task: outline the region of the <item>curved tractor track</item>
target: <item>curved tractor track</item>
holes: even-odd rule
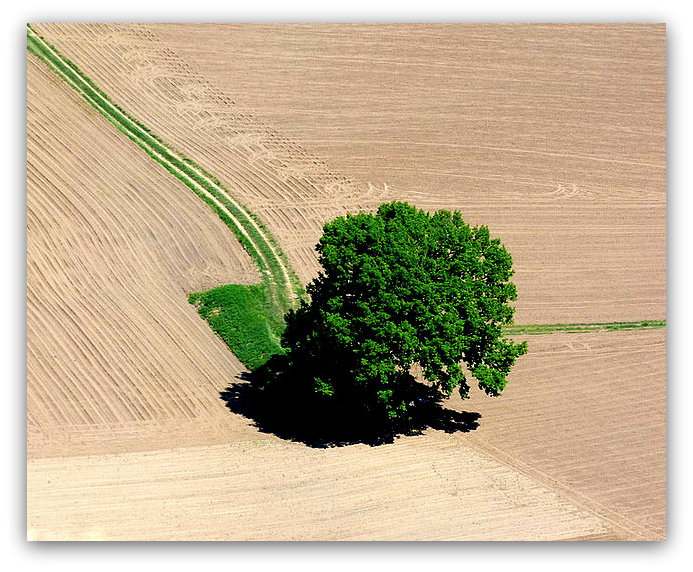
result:
[[[295,274],[288,266],[285,255],[269,232],[250,211],[233,198],[227,189],[201,167],[166,144],[158,137],[112,102],[75,65],[27,25],[27,49],[41,59],[47,66],[76,91],[95,109],[104,116],[118,129],[139,146],[151,157],[192,190],[209,205],[231,229],[256,263],[265,282],[269,285],[270,297],[278,312],[282,312],[294,305],[301,292],[301,286]]]

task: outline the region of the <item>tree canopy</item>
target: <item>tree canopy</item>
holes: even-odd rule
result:
[[[324,226],[324,233],[316,247],[323,270],[307,288],[310,300],[287,314],[282,343],[285,351],[253,374],[255,383],[285,400],[301,404],[301,415],[340,419],[380,428],[394,428],[412,421],[422,405],[448,397],[456,387],[467,398],[470,387],[461,363],[487,394],[497,397],[506,386],[507,376],[519,355],[526,353],[526,345],[502,337],[502,325],[512,323],[514,310],[508,303],[517,297],[516,287],[509,280],[513,274],[511,256],[498,239],[491,239],[487,226],[470,227],[459,212],[440,211],[430,214],[401,201],[381,205],[375,214],[363,213],[340,217]],[[423,384],[411,374],[414,366],[420,367]]]

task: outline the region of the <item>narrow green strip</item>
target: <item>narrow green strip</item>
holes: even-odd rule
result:
[[[553,324],[519,325],[503,326],[503,333],[507,335],[536,335],[560,332],[569,333],[575,333],[595,331],[605,331],[628,330],[649,329],[662,328],[666,328],[666,321],[661,321],[616,322],[592,323],[575,323]]]
[[[293,305],[293,300],[303,294],[302,286],[296,275],[290,268],[286,257],[276,240],[251,212],[236,201],[230,199],[230,195],[220,182],[191,160],[167,145],[149,129],[115,104],[73,63],[27,25],[27,49],[38,57],[74,89],[95,109],[109,120],[113,125],[144,150],[151,157],[192,190],[210,206],[230,228],[257,265],[265,282],[269,285],[272,300],[277,307],[277,311],[282,312]]]
[[[272,355],[282,353],[280,338],[285,325],[282,318],[271,312],[272,305],[268,300],[266,284],[242,285],[232,284],[215,288],[205,292],[190,294],[188,299],[196,308],[201,317],[207,321],[211,327],[235,354],[242,363],[252,370],[265,363]]]

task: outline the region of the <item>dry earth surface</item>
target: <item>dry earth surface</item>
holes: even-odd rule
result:
[[[468,434],[472,442],[514,466],[526,470],[540,480],[560,487],[568,496],[582,502],[626,527],[652,538],[666,535],[666,332],[658,330],[529,336],[530,353],[518,362],[510,384],[501,399],[489,399],[479,392],[474,393],[469,401],[452,403],[453,408],[482,413],[479,429]]]
[[[473,25],[243,26],[154,26],[157,36],[204,77],[212,78],[243,109],[257,116],[355,180],[354,184],[429,208],[460,208],[469,222],[489,225],[513,253],[519,292],[517,323],[537,323],[661,319],[665,312],[665,150],[666,122],[665,25]]]
[[[362,446],[317,450],[258,432],[251,422],[226,410],[218,395],[243,369],[186,301],[186,293],[218,284],[258,280],[250,260],[209,207],[123,136],[31,55],[28,65],[28,536],[37,539],[658,539],[665,535],[665,330],[531,336],[529,355],[520,360],[504,396],[494,401],[479,395],[450,406],[483,413],[478,429],[461,435],[432,431],[378,448]],[[325,220],[397,197],[427,208],[460,208],[471,222],[488,224],[514,253],[520,296],[517,317],[520,323],[663,319],[665,314],[665,86],[663,26],[520,26],[324,27],[96,25],[36,25],[36,30],[54,44],[126,110],[216,176],[272,230],[304,282],[318,271],[312,247]]]
[[[257,281],[256,268],[226,226],[190,191],[140,151],[31,55],[28,60],[28,181],[27,214],[28,410],[29,456],[67,451],[75,440],[97,451],[108,445],[101,438],[116,444],[134,431],[150,425],[158,433],[162,422],[175,426],[216,421],[227,424],[229,417],[217,397],[217,388],[233,379],[244,368],[187,303],[187,293],[225,283]]]

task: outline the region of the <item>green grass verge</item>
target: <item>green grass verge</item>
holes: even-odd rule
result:
[[[208,291],[189,295],[188,300],[196,307],[198,312],[209,324],[245,366],[251,370],[265,363],[270,356],[282,352],[280,337],[284,327],[284,322],[282,317],[273,312],[266,284],[242,285],[231,284],[215,288]]]
[[[303,287],[276,240],[256,215],[233,199],[221,182],[187,157],[166,143],[141,122],[131,116],[115,103],[81,70],[27,24],[27,50],[39,58],[58,76],[83,97],[88,104],[102,115],[117,129],[140,147],[153,159],[205,201],[230,229],[254,261],[262,277],[262,283],[250,286],[230,285],[190,295],[189,301],[196,305],[200,314],[246,366],[252,369],[262,364],[272,355],[282,351],[279,342],[284,325],[283,313],[293,305],[292,292],[298,299],[306,294]],[[218,201],[232,216],[220,208]],[[286,268],[287,277],[281,268]]]
[[[661,328],[666,327],[666,321],[640,321],[636,322],[616,322],[594,323],[552,324],[524,325],[515,325],[502,327],[504,335],[536,335],[561,332],[570,333],[574,333],[594,331],[608,331]]]
[[[263,275],[268,277],[273,286],[274,303],[279,306],[279,310],[284,311],[292,305],[289,292],[302,296],[304,292],[299,280],[288,264],[287,258],[272,235],[254,214],[234,201],[229,200],[228,192],[217,179],[191,160],[165,143],[148,128],[117,105],[84,74],[75,64],[65,57],[54,47],[27,25],[27,49],[41,59],[84,98],[91,106],[108,119],[111,123],[199,196],[221,217],[253,259]],[[213,201],[201,191],[199,187],[211,195],[235,217],[238,223],[223,214]],[[288,284],[281,269],[282,265],[288,270]]]

